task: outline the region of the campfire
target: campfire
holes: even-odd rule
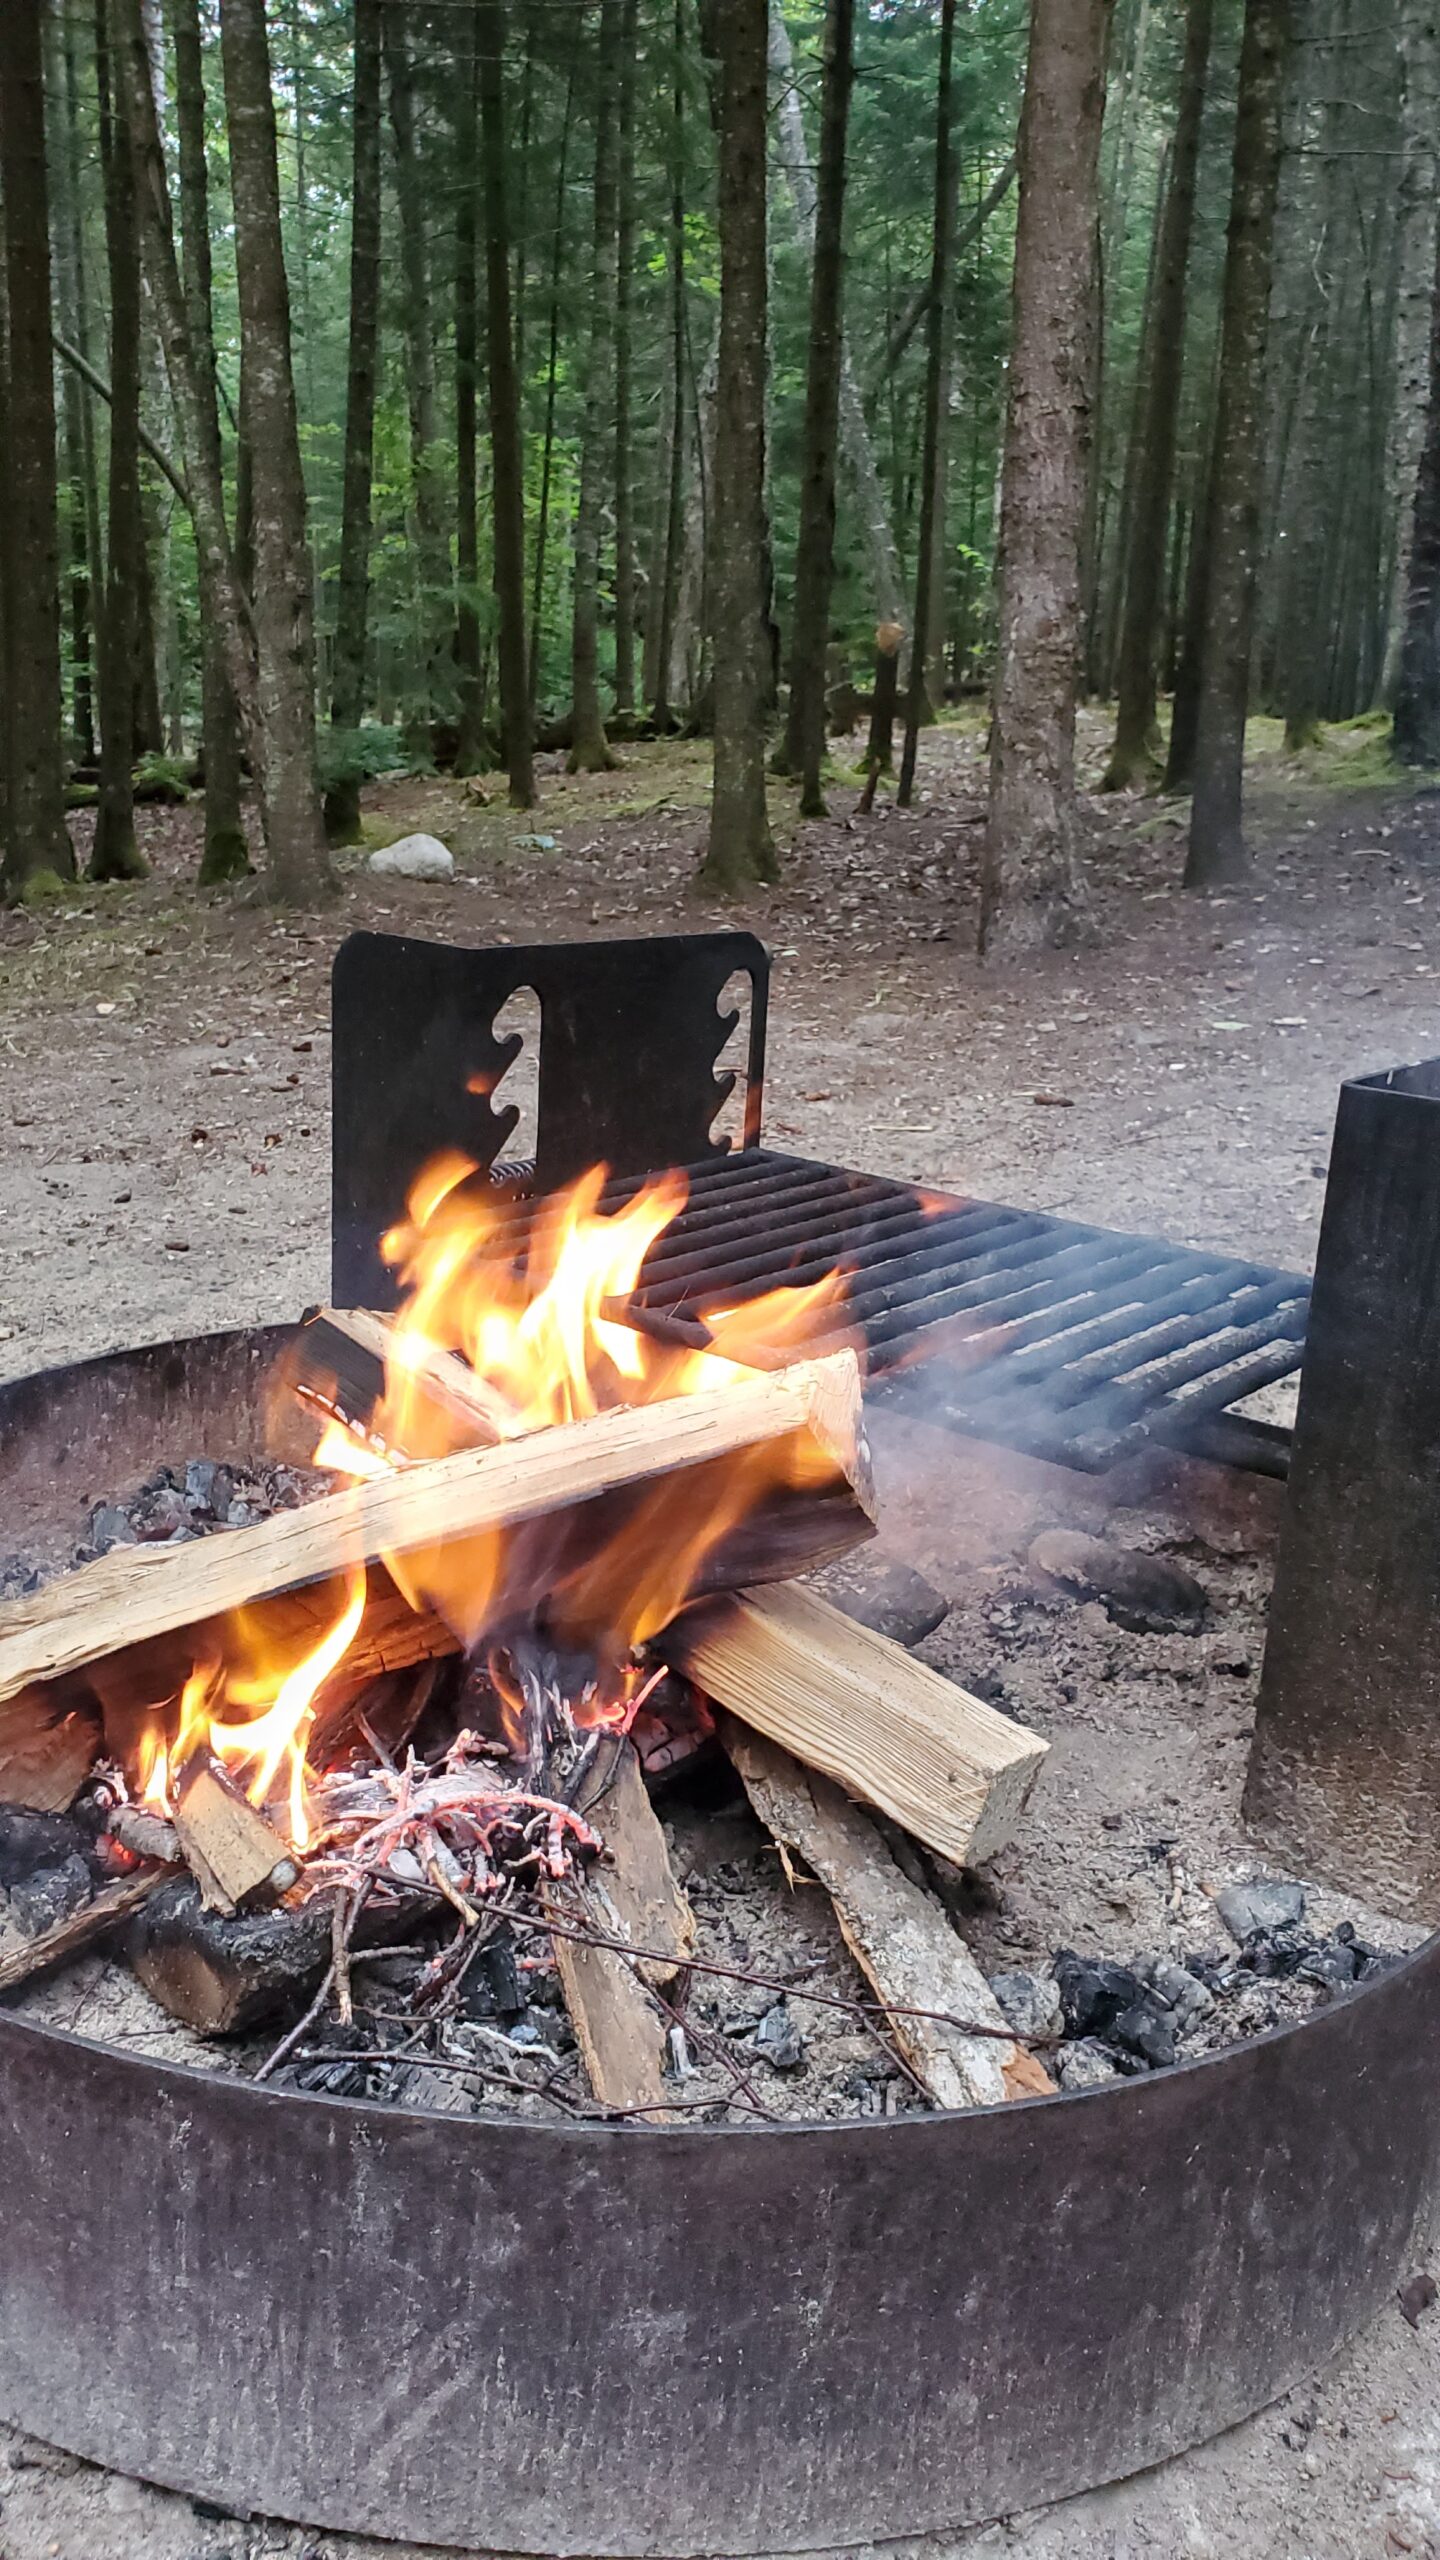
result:
[[[133,1971],[166,2011],[208,2037],[278,2022],[256,2071],[404,2048],[447,2069],[446,2030],[477,1978],[553,1965],[585,2074],[582,2088],[492,2030],[482,2076],[563,2109],[658,2119],[686,2111],[692,1979],[736,1971],[704,1953],[650,1791],[687,1760],[726,1750],[783,1861],[826,1887],[869,1994],[851,2003],[926,2104],[987,2103],[1052,2085],[1003,2016],[959,1937],[883,1836],[959,1864],[991,1855],[1015,1825],[1044,1750],[1034,1738],[808,1588],[802,1579],[874,1532],[855,1349],[806,1358],[806,1343],[844,1333],[844,1285],[837,1275],[659,1317],[636,1299],[644,1260],[686,1201],[682,1174],[640,1182],[602,1208],[605,1168],[532,1207],[450,1153],[426,1166],[382,1252],[399,1289],[394,1315],[328,1307],[304,1322],[272,1385],[276,1443],[310,1432],[312,1476],[270,1515],[157,1529],[0,1611],[0,1841],[24,1926],[0,1944],[0,1984],[13,1985],[120,1932]],[[766,2112],[737,2063],[726,2103]],[[840,1999],[775,1980],[780,1997]]]

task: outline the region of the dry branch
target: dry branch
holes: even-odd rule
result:
[[[772,1375],[737,1373],[733,1382],[637,1410],[619,1409],[505,1443],[398,1470],[256,1524],[174,1549],[118,1548],[94,1563],[0,1610],[0,1704],[33,1683],[73,1673],[107,1655],[378,1558],[443,1545],[564,1511],[583,1546],[595,1535],[594,1513],[599,1502],[682,1477],[703,1488],[704,1470],[764,1444],[828,1468],[833,1486],[815,1542],[832,1554],[872,1532],[866,1459],[859,1419],[859,1377],[852,1354],[843,1353]],[[796,1500],[808,1517],[815,1498],[802,1492]]]
[[[1003,2029],[1003,2014],[974,1958],[935,1900],[903,1875],[870,1819],[833,1782],[801,1766],[788,1752],[726,1717],[721,1733],[758,1816],[778,1841],[803,1859],[830,1895],[845,1941],[878,1997],[897,2046],[938,2107],[990,2106],[1013,2096],[1048,2092],[1053,2085],[1041,2067],[1017,2044],[965,2035],[961,2029],[906,2011],[952,2011]]]
[[[788,1585],[745,1592],[681,1617],[663,1637],[665,1656],[722,1706],[893,1819],[916,1837],[957,1863],[975,1865],[991,1857],[1014,1832],[1048,1745],[877,1633],[853,1621],[809,1591]]]

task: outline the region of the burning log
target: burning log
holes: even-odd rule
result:
[[[0,1991],[7,1991],[58,1964],[67,1962],[95,1945],[115,1927],[141,1911],[174,1875],[173,1868],[155,1865],[102,1890],[91,1901],[21,1947],[0,1956]]]
[[[0,1703],[0,1799],[41,1812],[66,1812],[85,1781],[100,1748],[100,1727],[91,1705],[68,1709],[65,1701],[23,1689],[15,1697]]]
[[[170,1889],[153,1896],[132,1923],[125,1950],[134,1974],[162,2009],[202,2037],[221,2037],[241,2031],[312,1990],[331,1961],[336,1894],[317,1894],[299,1906],[282,1905],[272,1911],[228,1916],[205,1908],[193,1880],[170,1876]],[[413,1922],[417,1905],[367,1906],[354,1935],[357,1946],[400,1937]]]
[[[392,1321],[376,1312],[326,1307],[306,1323],[290,1360],[290,1382],[301,1399],[369,1440],[376,1411],[385,1398],[387,1365],[395,1356],[396,1336]],[[406,1340],[403,1374],[406,1397],[420,1400],[435,1427],[436,1442],[454,1449],[497,1443],[504,1435],[505,1409],[462,1358],[413,1336]]]
[[[663,1638],[666,1659],[730,1712],[891,1818],[927,1845],[959,1864],[979,1864],[993,1856],[1012,1834],[1048,1748],[1043,1741],[806,1589],[790,1585],[745,1592],[680,1617]]]
[[[958,2013],[1003,2031],[1004,2015],[972,1955],[934,1900],[903,1875],[869,1818],[831,1781],[802,1767],[789,1753],[726,1717],[721,1734],[759,1818],[783,1847],[801,1857],[829,1894],[845,1941],[876,1994],[895,2044],[936,2105],[946,2108],[993,2105],[1011,2097],[1052,2092],[1053,2084],[1041,2065],[1015,2042],[972,2036],[922,2011]]]
[[[282,1837],[214,1760],[197,1755],[180,1772],[175,1791],[173,1824],[182,1852],[198,1883],[205,1908],[232,1915],[243,1905],[276,1898],[299,1881],[299,1868]]]
[[[604,1937],[665,1951],[665,1961],[633,1963],[611,1946],[594,1946],[558,1934],[553,1942],[557,1970],[594,2097],[604,2105],[664,2115],[666,2094],[662,2074],[665,2022],[644,1986],[667,1990],[695,1947],[694,1917],[671,1869],[663,1833],[650,1803],[635,1750],[624,1742],[605,1790],[585,1807],[603,1832],[606,1854],[580,1887],[580,1917]]]
[[[789,1573],[842,1551],[873,1532],[855,1360],[845,1352],[775,1374],[736,1373],[731,1383],[637,1409],[619,1408],[506,1443],[408,1467],[235,1531],[174,1549],[117,1548],[94,1563],[0,1610],[0,1702],[131,1647],[381,1557],[437,1548],[562,1512],[580,1555],[607,1538],[616,1504],[639,1494],[655,1498],[680,1478],[703,1500],[711,1471],[763,1447],[776,1450],[781,1484],[774,1498],[783,1516],[789,1482],[807,1476],[826,1490],[796,1493],[810,1553],[800,1557],[781,1539],[776,1569]]]

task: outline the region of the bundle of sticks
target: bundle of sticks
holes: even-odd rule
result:
[[[666,2116],[667,1988],[702,1959],[628,1726],[666,1673],[723,1740],[755,1811],[781,1850],[823,1885],[903,2067],[938,2106],[988,2103],[1049,2088],[1043,2068],[1012,2036],[974,1960],[902,1843],[956,1866],[988,1860],[1013,1832],[1045,1752],[1036,1738],[798,1580],[874,1533],[858,1373],[848,1352],[497,1442],[492,1408],[463,1360],[437,1351],[407,1385],[444,1417],[443,1458],[387,1448],[384,1472],[293,1511],[175,1549],[122,1548],[0,1611],[0,1799],[51,1811],[101,1798],[102,1851],[118,1870],[89,1906],[0,1960],[1,1989],[125,1922],[134,1969],[167,2008],[203,2033],[226,2033],[310,1995],[292,2042],[327,1997],[348,2015],[351,1950],[401,1935],[418,1909],[449,1908],[457,1929],[447,1980],[496,1910],[547,1936],[595,2102],[623,2114]],[[497,1532],[519,1554],[540,1522],[550,1587],[562,1587],[654,1498],[723,1501],[728,1469],[771,1448],[760,1497],[710,1546],[687,1604],[596,1707],[594,1676],[543,1666],[543,1630],[522,1628],[505,1655],[466,1663],[446,1615],[401,1597],[406,1564]],[[227,1611],[260,1608],[295,1637],[333,1616],[339,1576],[368,1571],[365,1609],[349,1652],[316,1697],[307,1748],[318,1782],[304,1860],[219,1765],[203,1756],[185,1767],[163,1820],[96,1786],[96,1770],[132,1765],[138,1723],[206,1648]],[[366,1434],[382,1397],[388,1328],[379,1316],[330,1309],[304,1329],[294,1375],[300,1392]],[[518,1740],[475,1712],[496,1683],[529,1699]]]

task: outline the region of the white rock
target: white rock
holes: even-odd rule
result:
[[[367,868],[373,873],[430,881],[451,880],[455,877],[453,856],[445,845],[433,835],[417,831],[371,853]]]

